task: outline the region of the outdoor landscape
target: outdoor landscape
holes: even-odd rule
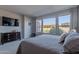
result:
[[[44,33],[52,33],[54,34],[59,32],[59,34],[62,34],[63,32],[68,32],[69,31],[69,23],[63,23],[63,24],[59,25],[59,27],[58,28],[56,28],[56,26],[55,25],[43,25],[43,31]],[[58,29],[58,30],[57,29]],[[58,32],[57,31],[58,31]]]

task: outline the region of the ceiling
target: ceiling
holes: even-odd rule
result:
[[[31,17],[36,17],[44,15],[51,13],[52,13],[63,10],[71,8],[76,7],[76,5],[0,5],[0,9],[6,10],[12,12],[24,15],[33,16]]]

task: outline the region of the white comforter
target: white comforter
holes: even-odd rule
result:
[[[30,43],[32,43],[38,46],[46,48],[52,50],[58,51],[60,53],[64,52],[63,47],[62,45],[58,43],[59,41],[59,36],[53,35],[49,35],[45,34],[47,35],[42,35],[32,38],[25,40],[26,41]]]

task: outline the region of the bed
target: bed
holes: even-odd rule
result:
[[[63,46],[62,45],[58,43],[59,39],[59,36],[53,35],[43,34],[45,35],[40,35],[32,38],[26,39],[23,40],[19,45],[18,49],[17,50],[17,54],[60,54],[61,52],[61,55],[64,51]]]
[[[67,36],[65,37],[66,36],[61,37],[62,35],[61,36],[53,35],[45,34],[30,38],[26,39],[19,40],[7,43],[6,43],[2,45],[0,45],[0,54],[61,54],[65,53],[69,54],[73,53],[71,54],[78,53],[79,53],[79,42],[78,44],[79,40],[79,33],[73,32],[69,34],[67,33],[66,32]],[[63,38],[64,42],[60,39]],[[63,42],[63,44],[59,43],[62,42]]]

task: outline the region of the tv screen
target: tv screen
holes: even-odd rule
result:
[[[15,19],[7,17],[2,17],[2,25],[5,26],[19,26],[18,19]]]

